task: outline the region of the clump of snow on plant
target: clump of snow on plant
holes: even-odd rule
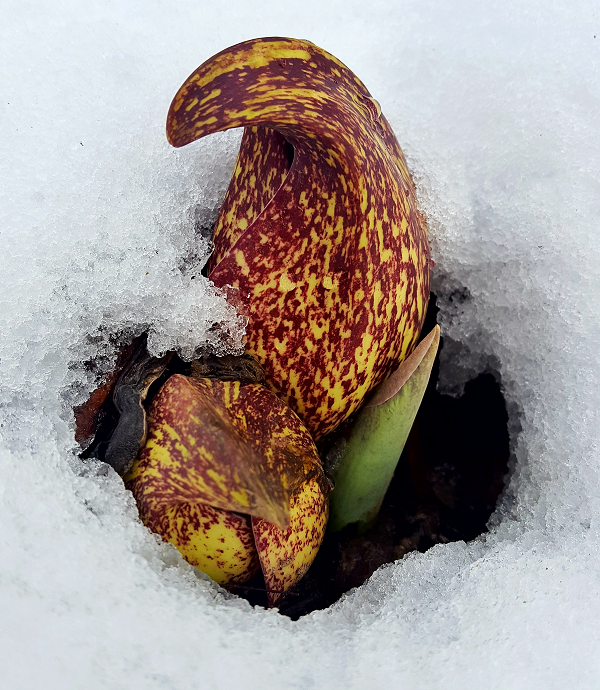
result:
[[[0,386],[0,661],[4,686],[60,688],[474,688],[595,688],[600,682],[600,534],[600,441],[599,286],[600,148],[599,16],[595,3],[516,2],[305,2],[295,7],[273,2],[199,2],[12,3],[4,7],[0,35],[3,51],[0,178],[1,301]],[[509,407],[513,461],[505,495],[485,539],[439,546],[380,569],[371,580],[326,612],[316,612],[296,623],[226,595],[141,526],[131,496],[107,466],[80,463],[73,437],[73,405],[81,402],[113,364],[119,344],[147,329],[154,352],[177,347],[188,357],[199,347],[240,347],[244,325],[227,301],[199,273],[209,251],[207,232],[216,216],[234,162],[239,133],[227,133],[176,151],[166,144],[163,125],[170,100],[186,76],[204,59],[233,43],[260,35],[302,36],[329,50],[355,70],[381,104],[409,159],[430,224],[436,266],[434,280],[445,338],[441,376],[444,390],[458,393],[466,380],[486,369],[500,377]]]
[[[22,73],[24,57],[13,51],[14,84],[7,84],[2,137],[5,154],[0,161],[0,174],[3,180],[2,233],[5,249],[0,258],[4,289],[1,296],[4,325],[1,364],[4,386],[0,398],[25,390],[31,402],[59,394],[74,403],[80,402],[112,366],[119,347],[147,330],[150,351],[157,355],[176,348],[188,360],[202,347],[219,353],[241,350],[245,321],[200,271],[210,254],[210,234],[239,148],[239,132],[224,133],[178,156],[164,136],[164,107],[168,97],[143,96],[145,71],[139,79],[132,65],[137,59],[115,52],[94,63],[101,44],[93,40],[87,48],[76,40],[68,57],[59,52],[54,57],[52,80],[41,67]],[[86,91],[87,76],[76,56],[80,51],[95,84]],[[36,38],[51,55],[59,47],[47,36]],[[75,34],[93,31],[90,23],[73,20]],[[37,107],[28,95],[35,91]]]

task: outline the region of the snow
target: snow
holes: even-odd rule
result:
[[[599,276],[600,136],[598,132],[600,24],[598,3],[457,1],[339,2],[108,2],[5,2],[2,6],[0,222],[2,292],[0,296],[0,667],[5,688],[428,688],[596,688],[600,683],[600,509]],[[444,390],[455,392],[480,370],[497,371],[509,406],[513,470],[489,535],[474,542],[446,544],[379,569],[370,580],[331,608],[294,621],[226,595],[140,526],[132,499],[112,471],[77,460],[72,411],[114,361],[116,342],[149,328],[155,353],[177,344],[187,357],[207,341],[212,323],[227,323],[232,343],[241,345],[243,322],[198,272],[209,248],[201,233],[217,212],[234,162],[239,133],[227,133],[176,151],[167,145],[163,127],[170,100],[189,73],[210,55],[233,43],[260,35],[305,37],[341,58],[366,83],[394,127],[416,179],[422,206],[429,218],[436,267],[434,279],[446,341],[441,376]]]

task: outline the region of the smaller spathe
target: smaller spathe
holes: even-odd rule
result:
[[[271,392],[259,384],[172,375],[154,398],[148,413],[148,435],[146,444],[125,481],[136,500],[142,521],[153,531],[175,546],[189,562],[223,585],[243,583],[262,567],[271,606],[302,577],[314,559],[323,538],[328,515],[327,496],[329,489],[314,442],[294,412]]]

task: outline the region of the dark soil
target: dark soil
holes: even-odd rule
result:
[[[347,591],[362,584],[381,565],[402,558],[406,553],[416,550],[423,552],[435,545],[461,540],[468,541],[487,531],[486,524],[501,493],[508,468],[509,448],[506,406],[498,383],[492,374],[482,374],[466,385],[464,394],[459,398],[442,395],[435,391],[440,363],[436,361],[429,386],[376,523],[367,533],[358,536],[350,527],[337,535],[327,535],[313,565],[300,583],[288,593],[279,608],[280,613],[296,619],[314,610],[326,608]],[[254,580],[232,590],[254,604],[266,605],[265,585],[261,575]],[[427,333],[434,327],[437,310],[433,294],[423,333]]]

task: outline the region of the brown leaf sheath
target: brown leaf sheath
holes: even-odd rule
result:
[[[136,338],[132,343],[120,349],[114,369],[106,378],[103,384],[93,392],[85,403],[74,408],[75,422],[75,439],[84,450],[91,444],[98,429],[99,418],[103,405],[112,393],[117,379],[135,352],[139,348],[142,338]]]
[[[148,524],[159,522],[165,507],[188,503],[203,503],[219,509],[263,517],[285,530],[289,524],[290,497],[314,476],[322,476],[322,468],[314,443],[296,415],[272,393],[258,384],[241,385],[237,382],[226,382],[214,379],[193,379],[174,374],[163,386],[153,401],[148,414],[148,440],[126,480],[136,499],[143,520]]]
[[[170,108],[166,131],[170,143],[179,147],[214,132],[239,126],[272,128],[294,145],[294,160],[285,180],[261,211],[261,207],[285,172],[280,143],[269,133],[256,134],[257,154],[247,141],[240,152],[231,197],[220,216],[216,241],[218,253],[209,276],[217,286],[231,285],[251,295],[247,350],[262,363],[271,386],[297,413],[317,440],[332,430],[360,405],[367,393],[404,359],[417,342],[429,295],[429,250],[425,227],[417,209],[414,188],[401,150],[387,121],[361,81],[337,59],[309,42],[280,37],[251,40],[223,51],[200,66],[181,87]],[[257,158],[264,176],[262,180],[254,171]],[[253,173],[258,190],[250,191]]]

